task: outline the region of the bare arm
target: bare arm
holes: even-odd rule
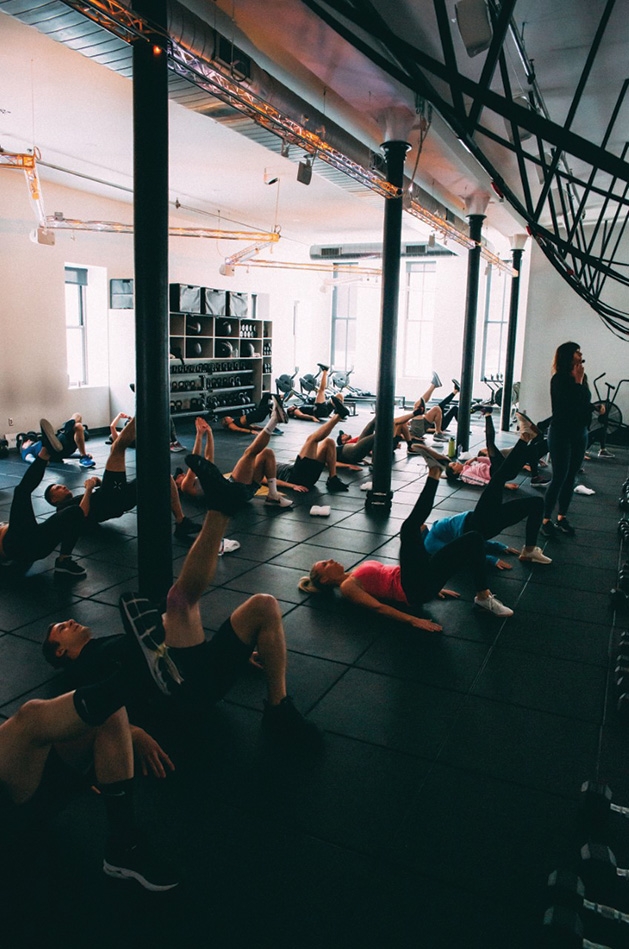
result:
[[[355,604],[371,610],[381,616],[395,620],[417,628],[433,631],[441,631],[442,627],[434,622],[408,614],[380,601],[364,591],[357,581],[350,576],[339,587],[341,594]]]
[[[101,484],[101,479],[97,477],[91,477],[86,480],[84,484],[85,491],[79,506],[85,517],[88,517],[90,511],[92,491]]]
[[[110,426],[110,431],[112,442],[115,442],[119,435],[118,426],[123,419],[130,419],[129,415],[123,412],[119,412],[117,416],[111,421]]]

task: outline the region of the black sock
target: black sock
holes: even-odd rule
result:
[[[105,784],[99,782],[99,789],[104,800],[110,837],[113,843],[125,847],[133,846],[137,838],[134,807],[134,791],[133,778]]]

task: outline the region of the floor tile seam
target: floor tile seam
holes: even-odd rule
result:
[[[603,722],[602,718],[594,719],[584,717],[579,715],[562,713],[555,711],[551,709],[529,704],[525,704],[521,701],[509,701],[501,697],[495,697],[478,692],[473,693],[471,691],[467,696],[474,699],[479,699],[496,704],[532,712],[550,715],[576,722],[580,722],[597,727],[601,726]]]
[[[0,705],[0,714],[4,714],[1,709],[20,701],[20,706],[22,706],[28,695],[44,686],[48,683],[60,678],[58,675],[53,674],[50,678],[47,678],[30,685],[29,687]],[[63,694],[65,693],[57,691],[57,695]],[[54,673],[54,669],[50,671]]]
[[[496,644],[496,649],[507,652],[511,651],[536,657],[544,660],[551,659],[568,662],[573,662],[579,665],[591,666],[595,669],[607,668],[608,662],[608,658],[599,662],[589,659],[556,654],[549,652],[542,652],[522,644],[509,642],[509,643],[500,642]]]

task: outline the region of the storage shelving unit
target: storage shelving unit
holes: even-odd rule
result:
[[[255,318],[258,301],[256,295],[178,284],[170,284],[170,410],[174,417],[209,413],[216,417],[229,414],[245,414],[256,406],[263,390],[270,390],[272,374],[272,321]]]

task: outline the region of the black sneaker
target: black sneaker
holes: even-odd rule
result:
[[[146,889],[155,892],[166,891],[178,886],[179,882],[176,875],[171,868],[167,867],[163,859],[147,845],[146,841],[139,839],[134,845],[125,847],[115,844],[110,838],[106,845],[105,855],[103,863],[103,870],[106,875],[119,879],[134,880]]]
[[[317,363],[318,366],[322,372],[327,371],[328,371],[330,367],[327,365],[321,363]]]
[[[265,700],[262,726],[266,733],[281,741],[310,750],[319,750],[322,745],[322,736],[320,731],[314,723],[307,721],[301,713],[296,709],[290,696],[286,696],[278,705],[272,706]]]
[[[185,451],[185,446],[181,444],[178,440],[175,440],[170,443],[170,449],[171,453],[179,453]]]
[[[60,460],[63,455],[63,445],[57,436],[55,430],[50,422],[43,417],[40,421],[41,437],[42,444],[47,450],[50,456],[51,460]]]
[[[531,477],[530,482],[533,487],[540,488],[546,487],[550,482],[551,479],[546,478],[541,475],[535,475],[537,476]]]
[[[327,478],[327,490],[333,493],[342,492],[346,492],[349,490],[349,486],[344,482],[336,475]]]
[[[232,516],[248,502],[247,486],[235,482],[231,482],[224,478],[220,471],[215,465],[199,455],[189,454],[185,460],[187,465],[197,476],[204,492],[206,505],[209,510],[215,510]]]
[[[201,529],[201,525],[186,516],[184,516],[183,520],[175,526],[174,533],[174,537],[177,539],[186,539],[191,535],[197,534]]]
[[[169,655],[167,646],[164,641],[165,634],[161,614],[148,599],[141,597],[135,593],[124,593],[119,600],[119,607],[125,631],[139,647],[146,662],[150,673],[156,685],[163,694],[170,695],[175,691],[175,686],[183,684],[183,679],[176,665]]]
[[[342,400],[336,396],[332,396],[330,400],[334,407],[335,414],[339,416],[342,421],[349,416],[350,412],[348,408],[344,404]]]
[[[540,533],[544,536],[548,538],[557,538],[558,532],[553,522],[549,520],[548,522],[543,522],[540,528]]]
[[[82,579],[88,574],[84,567],[71,558],[69,557],[62,558],[58,557],[55,562],[55,566],[54,570],[55,574],[66,574],[77,579]]]
[[[457,379],[453,378],[452,381],[454,387],[457,392],[460,392],[460,383]]]
[[[561,533],[567,536],[574,537],[576,532],[566,517],[557,520],[556,525],[556,529]]]

